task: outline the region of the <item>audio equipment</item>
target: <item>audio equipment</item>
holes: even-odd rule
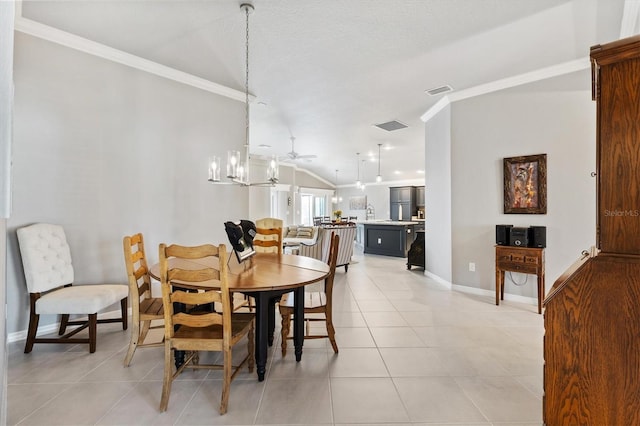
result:
[[[501,224],[503,225],[496,225],[496,245],[509,245],[510,229],[514,226],[512,225],[507,225]]]
[[[529,226],[529,247],[546,248],[546,226]]]
[[[529,228],[519,227],[512,227],[510,230],[510,236],[509,241],[510,241],[509,245],[513,246],[522,247],[528,247],[529,238],[528,240],[529,232]]]

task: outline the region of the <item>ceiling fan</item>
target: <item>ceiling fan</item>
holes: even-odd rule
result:
[[[302,155],[295,151],[294,145],[295,137],[291,137],[291,145],[292,147],[290,152],[288,152],[286,156],[281,158],[281,160],[286,161],[291,160],[289,161],[302,160],[308,160],[313,159],[318,157],[315,155]]]

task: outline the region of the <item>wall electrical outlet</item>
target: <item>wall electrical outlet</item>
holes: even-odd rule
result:
[[[476,266],[474,262],[470,262],[469,265],[469,271],[474,272],[476,271]]]

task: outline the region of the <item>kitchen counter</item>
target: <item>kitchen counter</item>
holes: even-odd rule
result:
[[[424,227],[423,222],[413,221],[362,221],[357,224],[358,228],[363,231],[360,240],[363,244],[365,254],[374,254],[399,257],[406,257],[411,244],[414,241],[415,229],[418,226]]]
[[[424,219],[419,219],[414,221],[398,221],[382,220],[378,220],[358,221],[357,224],[375,225],[390,226],[417,225],[424,222]]]

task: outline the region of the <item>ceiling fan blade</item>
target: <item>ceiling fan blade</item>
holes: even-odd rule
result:
[[[295,158],[302,159],[310,159],[317,158],[317,155],[299,155]]]

